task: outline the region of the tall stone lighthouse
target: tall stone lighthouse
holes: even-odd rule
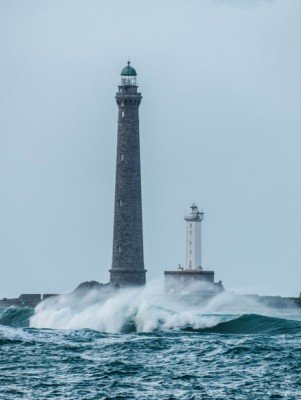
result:
[[[141,190],[140,144],[139,135],[139,114],[138,110],[142,97],[138,90],[136,78],[137,74],[134,68],[129,64],[123,68],[121,74],[121,81],[115,98],[118,106],[118,123],[117,146],[115,193],[114,218],[113,251],[112,265],[110,271],[110,283],[117,287],[140,285],[145,284],[146,278],[145,279],[146,271],[144,268],[143,245],[142,207]]]

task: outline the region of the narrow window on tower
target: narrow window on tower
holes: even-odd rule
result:
[[[121,253],[122,251],[122,249],[120,245],[118,248],[118,252]]]
[[[122,113],[122,118],[124,118],[125,114],[125,112],[123,110],[122,112],[121,115]]]
[[[122,153],[120,153],[120,161],[124,161],[124,154]]]
[[[119,206],[122,207],[123,206],[123,202],[120,198],[119,202]]]

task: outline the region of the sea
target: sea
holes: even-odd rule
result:
[[[273,309],[243,296],[230,293],[223,293],[208,301],[202,303],[195,294],[176,298],[167,295],[155,284],[143,289],[130,289],[109,294],[92,291],[88,293],[75,293],[45,300],[34,309],[11,307],[0,310],[0,399],[10,400],[15,399],[97,400],[130,399],[224,399],[254,400],[259,399],[301,399],[301,312],[298,308]]]

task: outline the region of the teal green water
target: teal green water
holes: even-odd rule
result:
[[[122,333],[114,334],[85,329],[73,330],[37,329],[29,328],[29,318],[34,313],[32,309],[9,308],[0,312],[0,398],[5,400],[18,399],[151,399],[301,399],[301,321],[250,314],[220,317],[220,321],[213,326],[202,329],[194,329],[188,324],[176,329],[166,329],[145,333],[137,333],[134,324],[130,322],[125,326]]]

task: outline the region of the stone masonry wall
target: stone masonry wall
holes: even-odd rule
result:
[[[140,149],[139,128],[139,115],[138,111],[141,100],[141,94],[137,92],[137,86],[120,86],[119,91],[116,95],[116,100],[119,108],[118,115],[118,132],[116,166],[114,227],[113,248],[113,257],[110,282],[116,286],[140,285],[145,283],[145,274],[143,254],[143,236],[142,213],[141,184]]]

